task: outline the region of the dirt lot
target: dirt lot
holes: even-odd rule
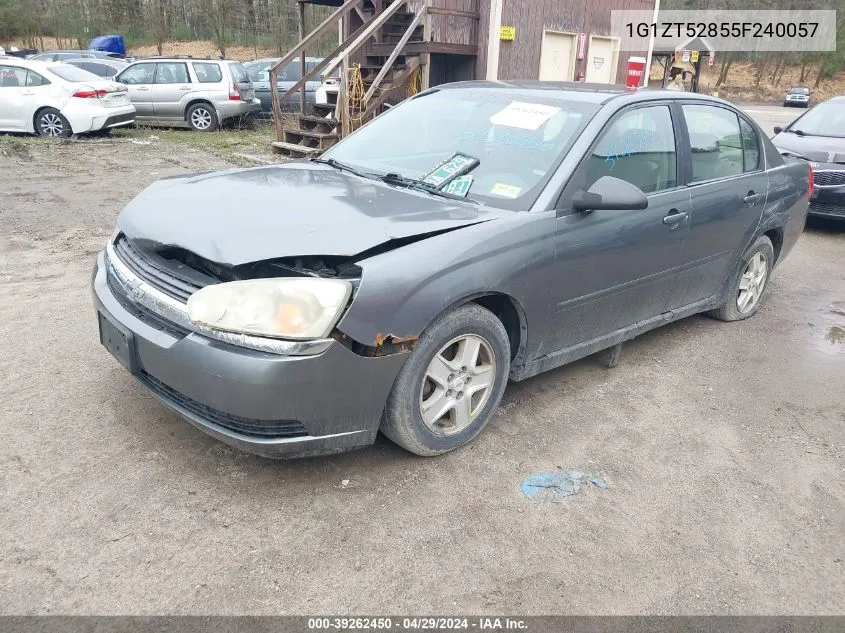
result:
[[[140,145],[128,138],[59,144],[0,138],[0,534],[0,614],[73,614],[419,612],[572,614],[619,613],[845,614],[845,226],[813,223],[773,280],[761,311],[754,319],[730,325],[695,316],[626,344],[619,367],[608,371],[597,356],[508,388],[503,405],[486,431],[468,448],[437,459],[414,458],[381,438],[372,449],[334,457],[290,462],[267,461],[238,452],[205,436],[158,404],[101,348],[88,285],[94,257],[110,235],[119,209],[145,185],[165,175],[227,167],[219,156],[162,138]],[[524,498],[519,485],[528,474],[573,467],[606,480],[607,489],[587,486],[561,504],[539,503]]]

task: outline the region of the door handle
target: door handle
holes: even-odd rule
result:
[[[35,94],[33,91],[22,91],[21,94],[25,96],[31,96]]]
[[[663,223],[668,226],[672,229],[676,228],[680,223],[686,221],[689,217],[689,212],[681,212],[676,209],[672,209],[669,214],[663,218]]]
[[[145,87],[141,86],[143,87],[139,87],[135,90],[140,91],[147,91],[151,90],[147,87]]]
[[[744,202],[748,205],[752,206],[761,198],[761,194],[756,194],[752,189],[744,198]]]
[[[187,91],[191,89],[190,86],[180,86],[178,89],[183,91]]]

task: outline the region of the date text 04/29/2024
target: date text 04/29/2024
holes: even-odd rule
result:
[[[518,618],[500,617],[417,617],[392,618],[388,617],[341,617],[337,618],[329,617],[321,617],[309,618],[307,624],[309,630],[338,630],[342,631],[361,630],[422,630],[437,631],[460,630],[501,630],[526,631],[528,626],[526,621]]]

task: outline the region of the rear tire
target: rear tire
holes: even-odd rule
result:
[[[468,303],[439,318],[423,334],[401,369],[389,394],[380,430],[395,443],[420,456],[432,456],[448,452],[468,443],[477,436],[493,416],[506,387],[510,368],[510,346],[507,333],[501,321],[488,310],[474,303]]]
[[[192,130],[203,132],[212,132],[217,130],[219,126],[217,115],[213,107],[205,103],[198,103],[191,106],[186,113],[187,122]]]
[[[37,113],[34,122],[35,129],[39,136],[64,137],[70,137],[73,133],[69,122],[56,108],[44,108]]]
[[[751,246],[743,256],[735,272],[728,291],[728,298],[725,304],[717,309],[707,312],[708,316],[724,321],[736,321],[746,319],[757,313],[764,292],[767,287],[774,263],[774,252],[772,244],[769,238],[761,235]]]

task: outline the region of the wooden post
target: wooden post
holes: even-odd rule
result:
[[[421,86],[421,91],[427,90],[430,86],[431,62],[431,53],[425,53],[421,59],[424,65],[422,69]],[[426,43],[432,41],[432,16],[428,9],[430,5],[429,0],[426,0],[424,8],[425,13],[424,22],[424,28],[423,41]]]
[[[305,37],[305,3],[301,1],[299,3],[299,15],[298,34],[300,43]],[[300,113],[303,115],[307,114],[306,109],[306,85],[302,85],[300,95]],[[304,76],[306,72],[306,52],[304,49],[300,54],[300,78]]]

